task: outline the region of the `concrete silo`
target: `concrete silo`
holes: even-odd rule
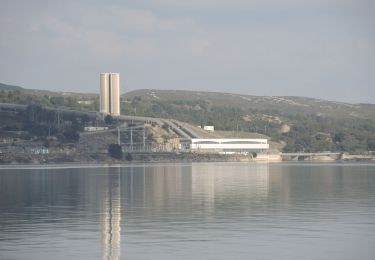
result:
[[[120,80],[119,73],[101,73],[100,76],[100,113],[116,116],[120,115],[120,90],[119,92],[120,84]]]

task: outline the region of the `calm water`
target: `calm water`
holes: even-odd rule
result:
[[[261,164],[229,163],[215,164],[200,164],[137,165],[122,167],[102,167],[60,168],[56,167],[40,168],[0,168],[0,259],[208,259],[375,259],[375,164]]]

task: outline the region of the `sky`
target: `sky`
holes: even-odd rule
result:
[[[122,93],[138,89],[169,89],[225,92],[254,95],[279,96],[303,96],[355,103],[375,103],[375,1],[371,0],[157,0],[90,1],[72,0],[57,1],[48,0],[0,0],[0,82],[30,88],[57,91],[69,91],[99,93],[99,72],[120,72]]]

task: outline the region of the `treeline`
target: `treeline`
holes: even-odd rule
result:
[[[331,118],[322,117],[314,115],[313,115],[303,117],[297,116],[291,116],[289,119],[293,124],[289,132],[278,136],[281,140],[285,140],[287,144],[284,150],[293,152],[298,151],[314,152],[317,151],[334,151],[357,152],[375,151],[375,120],[369,120],[358,119],[348,120],[338,120]]]
[[[304,151],[306,152],[327,151],[365,152],[375,150],[375,119],[365,119],[350,117],[338,119],[318,114],[301,114],[284,109],[267,109],[243,108],[237,104],[225,103],[214,105],[209,100],[199,99],[192,100],[186,99],[153,100],[143,99],[140,95],[129,99],[125,99],[121,107],[121,114],[167,118],[171,118],[197,125],[214,125],[216,130],[253,132],[268,135],[273,141],[283,141],[287,144],[282,150],[290,152]],[[24,127],[33,134],[41,136],[57,134],[62,139],[74,139],[74,135],[70,135],[59,125],[56,113],[42,107],[50,108],[55,107],[86,111],[99,111],[98,97],[92,98],[93,104],[79,104],[80,97],[56,95],[34,94],[18,90],[16,91],[0,91],[0,103],[13,103],[30,105],[21,119],[25,122]],[[65,125],[74,132],[80,131],[87,122],[87,118],[70,118],[66,115],[63,119]],[[288,130],[282,129],[286,125]]]
[[[79,132],[83,130],[85,125],[89,124],[93,124],[96,119],[94,118],[90,118],[87,114],[78,115],[74,113],[66,113],[56,110],[46,109],[39,105],[29,105],[25,110],[14,115],[11,121],[7,120],[1,113],[0,118],[4,117],[3,124],[1,130],[12,132],[22,131],[30,133],[23,138],[29,139],[34,136],[41,140],[47,140],[47,137],[54,137],[61,142],[66,143],[74,143],[79,141]]]
[[[6,91],[2,90],[0,93],[0,103],[12,103],[26,105],[39,105],[45,107],[58,108],[66,108],[85,111],[97,111],[99,108],[99,102],[98,97],[92,97],[90,104],[80,103],[78,102],[81,100],[79,96],[67,96],[59,95],[35,94],[24,91],[17,90],[13,91]]]

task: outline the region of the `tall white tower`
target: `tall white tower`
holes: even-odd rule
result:
[[[100,113],[113,115],[114,116],[120,116],[120,94],[119,90],[120,86],[120,78],[119,73],[101,73],[100,76]]]

